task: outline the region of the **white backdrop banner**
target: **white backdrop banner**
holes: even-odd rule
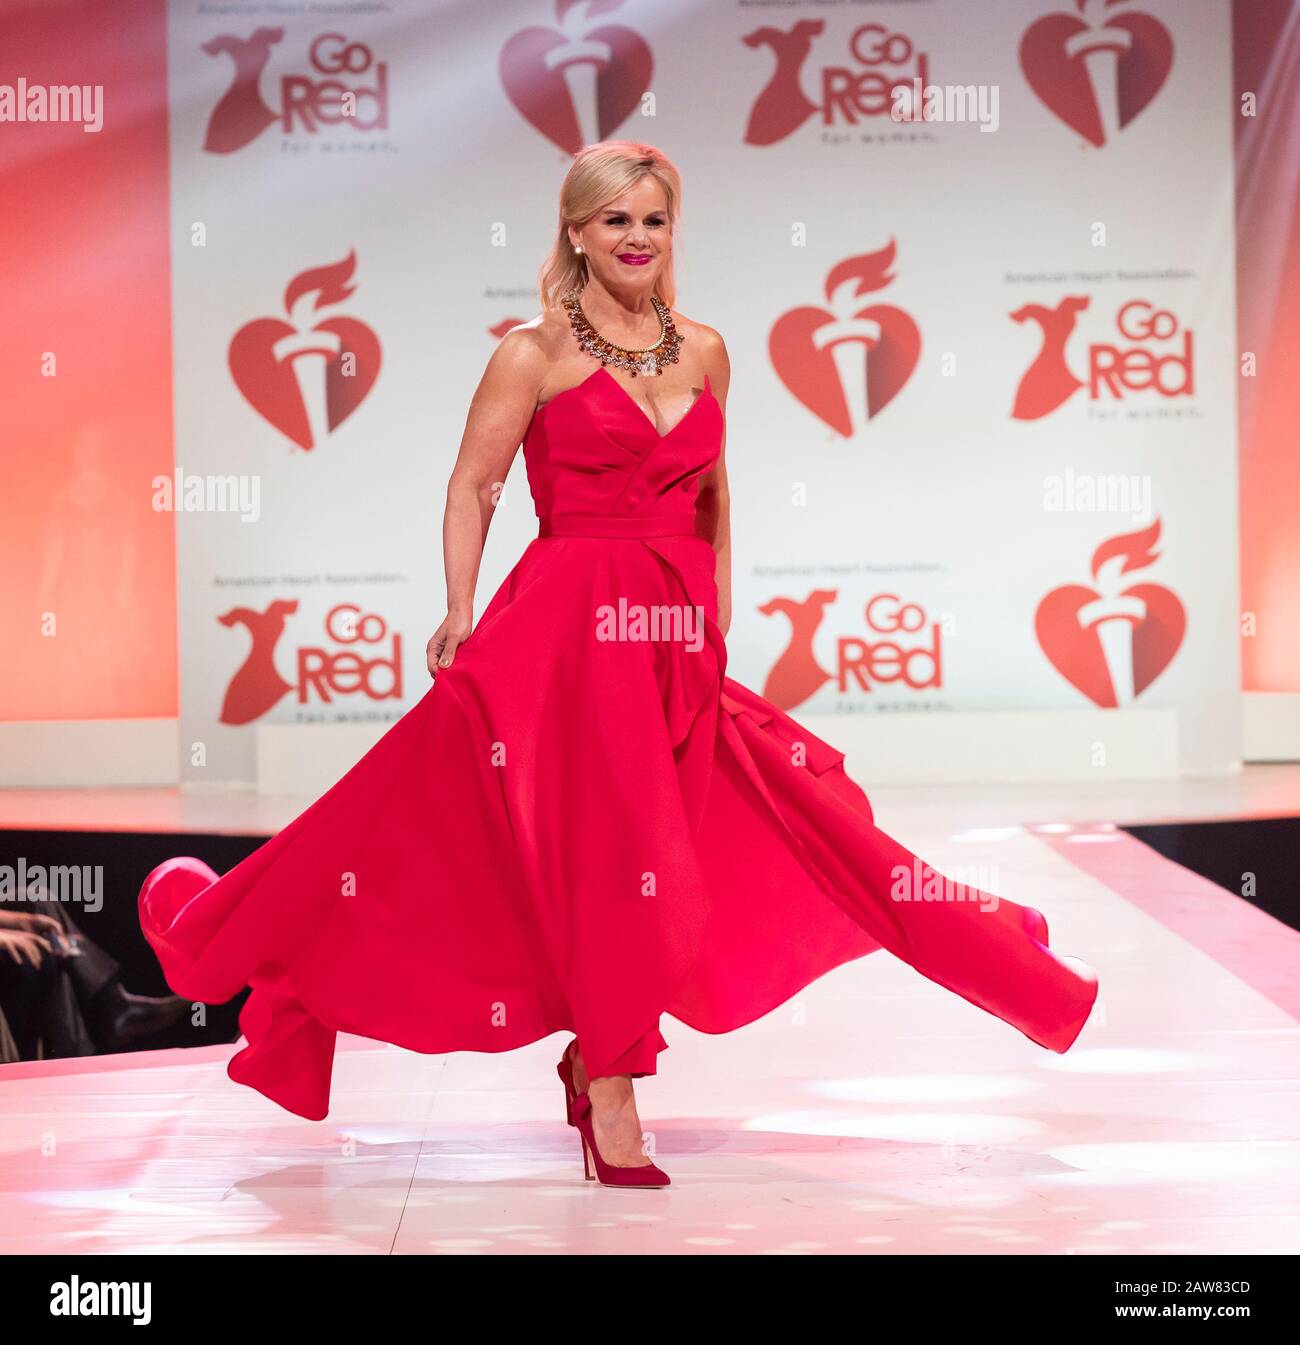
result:
[[[910,3],[685,3],[680,0],[501,0],[479,4],[396,2],[330,6],[173,4],[170,31],[182,724],[187,779],[253,780],[256,724],[397,718],[428,689],[423,645],[443,614],[440,526],[445,487],[474,387],[500,334],[538,312],[535,275],[555,230],[557,190],[573,150],[592,139],[631,138],[658,144],[684,173],[683,213],[676,242],[679,310],[725,335],[734,369],[727,412],[735,565],[729,673],[798,716],[1080,707],[1176,709],[1186,771],[1229,770],[1240,757],[1230,12],[1223,0],[914,0]],[[537,528],[519,457],[490,535],[477,598],[480,610]]]

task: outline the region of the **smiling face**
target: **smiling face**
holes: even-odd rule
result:
[[[579,229],[569,226],[570,241],[582,247],[587,260],[589,273],[611,290],[643,289],[650,292],[671,255],[672,241],[667,198],[664,188],[656,177],[647,173],[632,189],[607,203]]]

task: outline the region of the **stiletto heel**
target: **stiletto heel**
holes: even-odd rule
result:
[[[566,1122],[571,1126],[575,1125],[574,1116],[574,1105],[578,1095],[574,1086],[571,1051],[577,1044],[576,1036],[566,1047],[563,1055],[557,1066],[557,1072],[565,1088],[566,1102]]]
[[[592,1116],[592,1106],[588,1093],[576,1094],[572,1121],[579,1130],[583,1143],[584,1171],[587,1179],[592,1180],[592,1164],[594,1163],[596,1177],[603,1185],[626,1188],[657,1188],[671,1185],[668,1175],[652,1163],[635,1167],[617,1167],[606,1164],[601,1157],[594,1135]]]

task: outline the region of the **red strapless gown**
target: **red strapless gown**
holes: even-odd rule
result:
[[[874,825],[869,799],[843,772],[843,755],[725,673],[727,652],[716,624],[715,552],[695,531],[697,482],[719,455],[724,416],[708,385],[678,424],[662,437],[638,403],[603,367],[538,410],[522,445],[540,528],[466,642],[424,696],[327,794],[222,878],[194,858],[171,859],[148,876],[139,899],[140,922],[175,992],[198,1001],[221,1002],[252,986],[240,1023],[248,1044],[229,1061],[229,1075],[308,1119],[327,1115],[335,1035],[341,1030],[427,1053],[512,1050],[564,1029],[576,1031],[590,1075],[654,1072],[663,1013],[710,1034],[730,1031],[764,1015],[828,970],[881,948],[1052,1050],[1066,1051],[1091,1013],[1098,981],[1086,963],[1051,952],[1043,915],[1007,899],[895,900],[941,877]],[[702,639],[598,639],[601,608],[625,611],[703,608]]]

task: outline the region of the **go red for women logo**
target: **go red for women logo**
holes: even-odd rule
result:
[[[826,306],[799,307],[783,314],[774,324],[769,335],[769,354],[776,372],[795,397],[837,433],[847,438],[860,433],[898,394],[910,378],[920,357],[921,337],[916,321],[900,307],[862,300],[892,283],[896,244],[892,241],[878,252],[848,258],[832,268],[825,281]]]
[[[297,647],[293,682],[285,679],[277,669],[276,654],[289,617],[297,612],[298,600],[275,600],[262,612],[239,606],[217,618],[225,627],[245,626],[252,640],[249,652],[227,687],[220,715],[222,724],[243,725],[261,717],[292,691],[299,705],[332,705],[337,698],[356,697],[377,701],[402,698],[401,637],[396,631],[391,634],[384,618],[353,603],[339,603],[329,610],[324,621],[324,641]]]
[[[938,623],[930,622],[923,606],[890,593],[878,594],[868,600],[864,610],[865,632],[836,639],[834,671],[827,671],[817,660],[812,645],[830,604],[837,598],[839,590],[817,589],[802,600],[777,597],[757,609],[764,615],[784,615],[790,624],[789,643],[768,674],[761,695],[783,711],[803,703],[833,679],[841,695],[853,689],[871,694],[880,686],[901,682],[914,691],[942,687],[941,630]]]
[[[1013,403],[1012,418],[1030,421],[1048,415],[1083,389],[1089,401],[1119,403],[1138,396],[1169,400],[1192,397],[1195,391],[1193,334],[1169,309],[1158,309],[1146,300],[1132,300],[1121,305],[1116,312],[1113,335],[1089,343],[1073,371],[1065,349],[1091,299],[1086,296],[1067,296],[1054,307],[1029,302],[1009,315],[1014,322],[1036,324],[1040,333],[1040,349],[1019,382]]]
[[[1103,147],[1140,115],[1153,101],[1171,73],[1174,49],[1172,38],[1165,25],[1129,0],[1075,0],[1076,13],[1054,13],[1039,18],[1026,29],[1019,48],[1020,65],[1032,90],[1054,115],[1094,146]]]
[[[341,262],[300,272],[287,286],[283,302],[287,318],[260,317],[244,325],[232,338],[227,359],[237,387],[256,412],[299,447],[310,451],[359,407],[376,382],[381,362],[381,345],[372,328],[353,316],[329,312],[317,321],[317,316],[353,295],[356,253],[352,250]]]
[[[228,154],[245,147],[278,121],[281,133],[316,135],[326,128],[345,124],[362,133],[389,129],[388,68],[365,43],[350,41],[341,32],[322,33],[313,39],[306,51],[306,68],[280,76],[278,109],[264,101],[259,86],[273,47],[284,39],[284,27],[263,28],[245,38],[221,33],[201,46],[204,54],[229,57],[232,63],[231,83],[210,114],[203,149],[209,153]]]
[[[767,146],[788,137],[815,114],[824,126],[854,127],[875,118],[889,118],[896,90],[930,86],[929,58],[907,35],[875,22],[860,25],[848,36],[847,58],[815,68],[810,75],[804,70],[815,39],[824,33],[825,21],[804,19],[783,30],[766,24],[740,38],[749,48],[769,47],[775,63],[768,81],[753,103],[744,136],[744,143]]]
[[[1124,583],[1124,576],[1150,568],[1160,555],[1153,549],[1161,531],[1159,518],[1144,530],[1112,537],[1096,548],[1091,561],[1092,585],[1066,584],[1046,594],[1035,614],[1035,630],[1040,646],[1055,668],[1078,690],[1101,708],[1117,708],[1134,702],[1170,664],[1183,640],[1187,618],[1180,599],[1167,587],[1151,582]]]
[[[631,115],[649,88],[653,66],[651,51],[641,34],[621,23],[602,23],[598,20],[622,8],[624,0],[555,0],[555,25],[531,26],[514,33],[505,43],[499,57],[500,76],[507,96],[524,119],[565,153],[574,154],[586,144],[606,139]]]

